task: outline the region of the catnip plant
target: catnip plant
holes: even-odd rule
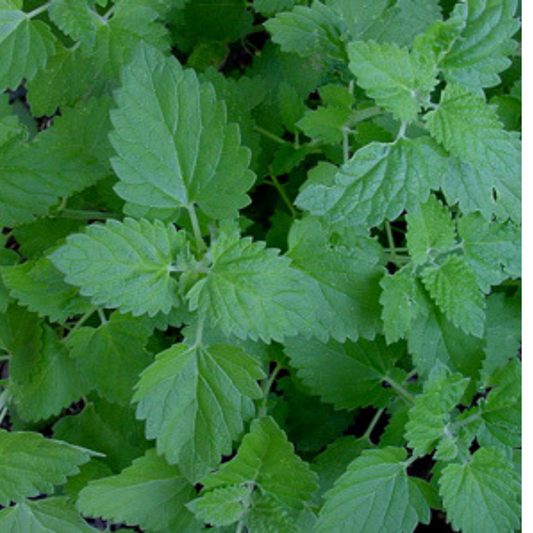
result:
[[[472,533],[509,533],[520,530],[521,360],[520,5],[511,0],[0,0],[0,446],[0,531],[69,533],[136,528],[147,533],[227,532],[408,533],[436,528]]]

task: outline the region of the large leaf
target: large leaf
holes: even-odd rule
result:
[[[482,98],[458,86],[448,85],[442,94],[441,102],[437,109],[426,115],[426,123],[431,134],[453,154],[462,160],[452,165],[444,190],[451,202],[459,201],[466,213],[478,208],[487,219],[494,214],[519,222],[521,217],[520,201],[521,197],[521,159],[520,154],[521,146],[517,132],[511,132],[504,130],[494,109],[486,104]]]
[[[315,327],[314,334],[319,337],[321,328],[329,335],[342,342],[347,338],[355,340],[361,335],[371,339],[379,329],[379,281],[383,273],[384,260],[380,246],[377,242],[363,235],[359,235],[350,228],[341,224],[329,226],[317,219],[309,217],[292,225],[289,237],[289,256],[293,261],[292,266],[312,279],[316,293],[313,297],[316,307],[317,318],[322,328]]]
[[[75,234],[68,237],[66,244],[51,254],[50,258],[57,268],[65,274],[65,281],[80,288],[80,293],[88,297],[97,305],[120,308],[124,312],[131,312],[135,315],[146,313],[153,317],[159,312],[168,313],[172,307],[180,305],[178,281],[171,275],[179,254],[187,254],[186,232],[178,232],[173,225],[165,225],[159,221],[152,223],[142,220],[125,219],[123,223],[111,220],[105,225],[96,224],[89,226],[84,234]]]
[[[80,40],[85,43],[92,44],[94,41],[96,29],[98,25],[98,14],[90,9],[87,0],[52,0],[50,3],[49,14],[52,21],[66,34],[70,36],[74,40]]]
[[[1,2],[0,7],[0,55],[2,59],[0,66],[0,91],[7,89],[16,89],[24,77],[31,79],[40,67],[44,66],[49,55],[53,53],[55,40],[48,26],[40,21],[34,21],[25,13],[12,7],[6,2]]]
[[[298,205],[314,214],[328,216],[333,222],[344,220],[354,224],[378,225],[385,219],[393,220],[399,216],[404,209],[410,209],[427,200],[431,191],[439,188],[442,174],[446,166],[442,151],[429,137],[422,137],[414,140],[400,139],[391,144],[372,143],[357,151],[350,161],[340,168],[331,184],[309,182],[295,201]]]
[[[66,483],[68,477],[77,474],[79,470],[79,466],[89,461],[91,454],[87,450],[70,445],[64,442],[47,439],[37,433],[21,432],[10,433],[0,429],[0,504],[4,506],[8,505],[10,501],[21,502],[27,497],[35,497],[42,493],[51,493],[54,486]]]
[[[448,519],[456,530],[460,530],[465,533],[475,533],[481,531],[488,533],[500,533],[504,531],[512,531],[520,527],[520,485],[518,479],[518,475],[513,468],[511,461],[505,457],[504,452],[494,448],[481,448],[474,453],[470,461],[462,464],[450,464],[442,471],[442,475],[439,481],[441,494]]]
[[[179,465],[182,472],[188,479],[196,481],[203,476],[220,461],[221,455],[228,455],[232,449],[232,442],[238,438],[244,429],[244,421],[254,415],[253,400],[261,397],[261,390],[256,381],[264,376],[257,361],[236,347],[221,345],[208,347],[198,346],[188,347],[180,343],[157,355],[155,362],[143,372],[133,399],[138,405],[137,414],[139,418],[146,420],[146,432],[148,439],[156,438],[158,451],[164,454],[170,463]]]
[[[192,312],[198,310],[201,317],[205,318],[210,326],[220,328],[224,334],[242,338],[249,337],[255,340],[259,338],[268,343],[272,339],[280,341],[286,336],[309,331],[313,326],[313,305],[308,285],[309,281],[298,271],[290,267],[289,258],[279,256],[279,250],[265,248],[265,242],[254,242],[250,237],[240,238],[238,232],[232,228],[224,228],[220,233],[210,249],[212,264],[206,277],[197,282],[187,294]]]
[[[356,531],[360,533],[373,533],[377,531],[386,531],[392,533],[411,533],[419,522],[429,524],[430,512],[427,502],[421,489],[426,484],[422,480],[408,477],[405,461],[407,455],[404,449],[390,448],[365,451],[349,465],[347,471],[340,477],[335,486],[325,496],[326,502],[321,510],[317,530],[321,533],[331,532],[346,533]]]
[[[383,388],[382,384],[395,362],[404,354],[404,346],[399,344],[388,347],[382,337],[376,337],[375,341],[360,340],[356,343],[348,341],[343,344],[333,341],[326,343],[315,340],[307,340],[300,338],[289,339],[286,343],[286,352],[292,364],[298,371],[298,375],[306,386],[315,394],[320,396],[323,401],[334,404],[337,409],[353,409],[360,406],[377,405],[384,405],[391,394],[391,390]]]
[[[370,42],[355,42],[348,46],[348,53],[350,61],[350,70],[356,75],[357,83],[381,106],[389,111],[400,120],[409,122],[415,120],[422,106],[428,103],[430,94],[437,82],[437,69],[432,57],[428,55],[424,55],[391,45]]]
[[[116,476],[100,479],[89,483],[80,493],[77,503],[78,509],[86,516],[99,517],[119,523],[125,523],[131,526],[139,526],[150,531],[183,531],[193,524],[194,519],[191,513],[185,508],[185,504],[194,496],[195,492],[191,484],[185,480],[176,467],[170,466],[152,449]]]
[[[36,501],[28,501],[0,511],[0,528],[2,532],[9,533],[31,532],[40,533],[91,533],[95,530],[88,526],[67,498],[61,497],[54,497]]]
[[[130,401],[134,384],[138,381],[139,375],[150,362],[152,358],[145,348],[151,331],[146,321],[114,312],[109,321],[96,328],[82,327],[71,333],[67,339],[67,345],[80,370],[93,387],[107,400],[125,404]]]
[[[115,189],[128,203],[130,212],[140,216],[155,215],[175,220],[179,208],[191,208],[196,203],[206,215],[215,218],[237,217],[238,210],[250,203],[246,193],[255,179],[248,167],[250,152],[241,145],[238,126],[226,124],[226,111],[223,103],[217,100],[214,88],[208,83],[200,84],[194,70],[183,70],[175,58],[168,59],[151,48],[141,47],[130,65],[123,70],[122,88],[115,94],[118,107],[112,114],[114,129],[111,139],[118,155],[112,162],[120,180]]]
[[[456,6],[455,15],[464,20],[465,27],[459,39],[457,39],[443,62],[444,71],[447,79],[475,89],[482,87],[491,87],[497,85],[500,81],[499,73],[507,69],[511,63],[507,56],[511,55],[517,48],[517,43],[511,38],[520,27],[520,23],[515,17],[518,0],[469,0]]]

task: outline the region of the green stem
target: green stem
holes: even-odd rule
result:
[[[404,467],[404,468],[408,469],[407,468],[418,459],[418,456],[414,456],[414,455],[402,463]]]
[[[375,427],[385,410],[386,409],[382,408],[377,411],[377,412],[370,423],[365,433],[362,437],[362,439],[365,439],[370,441],[370,436]]]
[[[385,226],[388,242],[391,255],[392,261],[399,266],[398,257],[395,246],[393,234],[391,225],[389,221],[385,221]]]
[[[50,6],[49,2],[45,4],[26,14],[27,18],[33,18],[44,12],[48,10]]]
[[[280,364],[276,362],[276,365],[271,373],[269,377],[265,382],[263,388],[263,399],[261,407],[258,414],[259,418],[266,416],[268,409],[267,411],[268,396],[271,388],[279,372],[282,368]]]
[[[399,384],[394,380],[392,378],[386,377],[385,380],[386,381],[390,384],[392,388],[402,396],[407,402],[407,403],[414,404],[414,396],[401,385]]]
[[[282,199],[288,208],[293,218],[297,218],[298,214],[288,196],[282,184],[280,184],[276,176],[272,175],[271,177],[272,183],[275,187],[279,193]]]
[[[199,222],[195,208],[193,204],[187,205],[187,210],[189,215],[198,253],[204,251],[206,247],[205,243],[203,239],[200,227]]]
[[[462,427],[463,426],[469,425],[471,423],[476,421],[481,418],[481,413],[477,412],[470,416],[465,419],[456,422],[457,425]]]
[[[385,112],[381,108],[377,107],[373,107],[357,111],[353,114],[351,119],[349,122],[350,127],[375,116],[383,115]]]
[[[97,309],[99,317],[101,321],[102,325],[104,325],[108,323],[108,321],[103,310],[99,308]]]
[[[342,143],[343,151],[343,163],[346,164],[349,162],[350,158],[350,147],[349,138],[350,132],[349,128],[345,126],[342,131],[343,133],[343,145]]]
[[[99,309],[95,307],[94,307],[83,315],[78,321],[72,328],[69,333],[70,334],[74,331],[81,327],[95,312],[99,311]]]
[[[280,144],[290,144],[289,142],[282,138],[259,126],[255,126],[254,129],[255,131],[272,140]]]

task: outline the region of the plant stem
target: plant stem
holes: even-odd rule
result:
[[[103,310],[99,308],[97,309],[99,317],[101,321],[102,325],[104,325],[108,323],[108,321]]]
[[[478,412],[470,416],[465,419],[455,422],[459,426],[465,426],[481,418],[481,414],[482,413]]]
[[[399,384],[394,380],[392,378],[386,377],[385,380],[386,381],[390,384],[392,388],[402,396],[408,403],[413,404],[414,402],[414,396],[401,385]]]
[[[69,334],[81,327],[95,312],[99,311],[99,309],[95,307],[94,308],[90,310],[81,317],[78,321],[72,328],[69,333]]]
[[[254,126],[254,130],[259,133],[268,138],[280,144],[290,144],[289,142],[282,138],[259,126]]]
[[[193,204],[187,205],[187,210],[189,214],[197,249],[198,252],[202,252],[206,247],[206,246],[201,233],[199,222],[195,208]]]
[[[350,129],[346,126],[344,126],[342,130],[343,134],[343,164],[347,164],[350,159],[350,145],[349,141]]]
[[[27,18],[33,18],[44,12],[48,10],[50,6],[49,2],[45,4],[26,14]]]
[[[383,115],[384,111],[379,107],[375,106],[370,108],[364,109],[357,111],[353,114],[351,119],[349,122],[350,127],[375,116]]]
[[[392,229],[391,225],[389,221],[385,221],[385,227],[391,255],[392,261],[399,266],[398,257],[396,251]]]
[[[380,408],[376,413],[367,429],[365,433],[365,434],[360,438],[365,439],[370,441],[370,436],[375,427],[385,410],[384,408]]]
[[[267,412],[268,395],[273,384],[279,372],[282,368],[280,364],[276,362],[276,365],[270,374],[269,378],[265,382],[263,388],[263,399],[261,407],[258,414],[259,418],[266,416]]]
[[[272,183],[275,187],[279,193],[282,199],[288,208],[293,218],[297,218],[298,214],[288,196],[282,184],[280,184],[276,176],[272,175],[271,177]]]

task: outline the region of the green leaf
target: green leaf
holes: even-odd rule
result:
[[[343,128],[347,123],[350,117],[350,111],[339,107],[327,106],[329,107],[320,107],[315,110],[308,110],[303,118],[298,121],[297,125],[300,130],[313,140],[317,140],[326,144],[337,144],[343,141]]]
[[[309,501],[316,488],[316,475],[310,470],[308,465],[295,454],[293,447],[284,434],[271,417],[266,417],[252,422],[250,431],[243,439],[236,456],[229,462],[222,465],[220,470],[201,480],[206,491],[228,486],[246,485],[250,487],[257,487],[260,496],[265,496],[270,498],[286,507],[300,509],[305,501]]]
[[[357,82],[378,105],[391,112],[398,120],[410,122],[416,119],[421,107],[428,103],[430,94],[437,82],[437,69],[432,57],[428,55],[422,55],[394,45],[380,44],[369,42],[356,42],[348,45],[348,53],[350,61],[350,70],[355,74]]]
[[[20,304],[37,313],[41,316],[48,316],[52,321],[63,322],[74,315],[86,313],[91,307],[90,302],[84,298],[80,297],[76,288],[66,284],[61,274],[47,258],[41,258],[34,261],[29,261],[21,265],[2,268],[2,278],[12,297],[18,300]]]
[[[452,374],[445,366],[437,365],[430,373],[427,380],[424,384],[424,389],[422,394],[416,396],[414,405],[409,412],[409,420],[406,426],[406,436],[409,447],[413,449],[413,453],[418,456],[427,455],[437,448],[443,439],[448,438],[449,430],[448,425],[451,421],[450,412],[460,401],[464,394],[470,380],[459,374]]]
[[[244,430],[244,421],[252,417],[255,409],[251,400],[261,398],[261,390],[256,382],[264,375],[257,361],[236,347],[221,345],[207,347],[199,346],[187,347],[181,343],[157,355],[155,362],[142,373],[133,401],[138,402],[137,417],[146,420],[146,434],[149,439],[157,438],[158,453],[164,453],[170,463],[179,465],[182,472],[189,479],[195,481],[208,473],[220,460],[221,456],[231,453],[233,443]]]
[[[240,520],[246,513],[251,494],[250,488],[242,485],[229,485],[229,486],[213,490],[212,492],[208,492],[200,498],[189,503],[187,507],[193,512],[198,519],[215,526],[228,526]]]
[[[152,531],[182,531],[193,525],[194,518],[184,506],[195,494],[194,488],[185,480],[176,467],[169,465],[151,449],[142,457],[135,460],[132,465],[124,470],[118,475],[90,482],[79,494],[77,506],[81,513],[87,516],[98,517],[118,523],[123,523]]]
[[[190,208],[195,203],[208,216],[214,218],[229,218],[237,216],[238,210],[250,203],[246,192],[254,182],[254,175],[248,168],[251,152],[240,145],[239,127],[227,124],[224,104],[218,100],[211,84],[200,84],[193,70],[183,70],[175,58],[168,59],[151,48],[141,47],[132,62],[123,70],[122,87],[115,95],[118,107],[112,114],[114,129],[111,138],[118,155],[112,162],[121,182],[115,187],[118,194],[128,202],[128,210],[138,216],[155,215],[176,220],[178,208]]]
[[[383,307],[382,312],[383,328],[386,339],[389,344],[397,341],[407,336],[411,329],[412,325],[420,312],[421,312],[420,295],[416,279],[410,267],[405,267],[393,275],[387,275],[382,278],[380,284],[383,289],[380,302]]]
[[[110,149],[107,137],[109,127],[108,110],[110,106],[110,100],[106,98],[83,101],[74,108],[64,109],[62,116],[55,119],[52,127],[41,133],[30,143],[18,144],[1,152],[0,165],[0,225],[13,226],[33,220],[34,216],[47,214],[49,208],[58,203],[60,198],[81,190],[108,176],[110,172],[108,160]]]
[[[333,531],[341,533],[355,531],[363,533],[372,533],[378,531],[385,531],[393,533],[411,533],[419,522],[429,523],[430,511],[425,498],[419,486],[424,481],[411,479],[407,473],[405,462],[407,454],[404,449],[390,447],[378,450],[366,450],[348,466],[347,471],[340,477],[335,486],[325,495],[326,501],[320,513],[317,531],[322,533]]]
[[[422,280],[426,288],[439,307],[453,324],[469,334],[481,337],[484,330],[485,315],[484,311],[485,303],[483,295],[477,286],[476,277],[464,259],[456,255],[452,255],[447,257],[441,265],[429,266],[422,271]]]
[[[63,485],[69,476],[79,473],[79,466],[89,461],[91,453],[86,450],[55,440],[46,439],[38,433],[20,432],[9,433],[0,429],[0,504],[6,506],[12,501],[21,502],[28,497],[35,497],[42,493],[52,493],[55,485]]]
[[[130,465],[132,461],[143,454],[149,446],[144,436],[143,424],[135,418],[135,411],[130,407],[124,407],[114,403],[109,403],[103,400],[87,402],[82,412],[74,416],[66,416],[62,418],[53,426],[54,436],[59,439],[81,446],[88,447],[103,454],[105,463],[115,472],[119,472],[124,468]]]
[[[296,204],[316,215],[325,215],[333,222],[344,220],[351,224],[365,224],[371,226],[376,226],[386,219],[393,220],[399,216],[404,209],[410,210],[428,199],[431,190],[438,189],[445,166],[442,151],[429,137],[422,137],[414,140],[400,139],[391,144],[372,143],[357,151],[350,161],[339,169],[335,176],[333,184],[309,183],[301,192],[296,200]]]
[[[55,39],[47,25],[40,21],[32,20],[23,12],[4,2],[0,6],[0,55],[3,59],[0,68],[0,91],[7,89],[15,90],[24,78],[31,79],[39,69],[45,65],[48,57],[53,53]]]
[[[106,225],[94,224],[88,227],[85,233],[72,235],[67,238],[67,243],[49,256],[56,267],[65,274],[65,281],[80,288],[80,293],[90,298],[93,303],[107,307],[118,307],[124,312],[131,312],[135,315],[146,313],[153,317],[159,312],[168,313],[172,307],[180,305],[178,281],[173,277],[172,272],[179,255],[188,253],[185,231],[178,232],[173,225],[165,225],[158,221],[152,223],[142,220],[125,219],[124,222],[108,221]]]
[[[94,42],[95,35],[98,23],[98,14],[90,9],[87,0],[53,0],[50,2],[49,13],[50,19],[60,28],[62,32],[69,36],[75,41],[79,40],[90,45]]]
[[[372,239],[363,235],[359,235],[350,227],[339,224],[332,226],[327,225],[315,218],[308,217],[293,224],[289,236],[289,250],[288,255],[292,260],[292,266],[313,280],[313,301],[315,302],[317,318],[321,328],[315,325],[314,332],[317,337],[322,328],[332,337],[341,342],[348,338],[356,341],[359,335],[369,338],[373,337],[380,327],[378,318],[379,310],[379,281],[383,273],[384,261],[380,245]]]
[[[271,339],[280,341],[287,336],[310,330],[313,322],[313,306],[309,296],[309,283],[303,275],[291,267],[288,258],[279,256],[279,250],[265,248],[265,242],[253,242],[250,237],[241,238],[233,226],[224,226],[210,249],[212,264],[206,277],[197,282],[187,294],[192,312],[198,310],[199,315],[205,318],[211,327],[218,327],[226,335],[234,335],[243,339],[248,337],[254,340],[260,339],[268,343]]]
[[[455,225],[448,211],[434,196],[431,196],[425,204],[421,204],[419,209],[412,211],[407,215],[406,220],[408,225],[407,240],[407,247],[410,255],[416,264],[424,264],[436,254],[445,252],[455,244]]]
[[[517,474],[510,460],[506,458],[501,450],[485,447],[476,451],[469,462],[461,464],[450,464],[443,471],[439,481],[441,494],[448,519],[454,528],[465,533],[475,533],[481,530],[488,533],[499,533],[503,531],[511,531],[520,528],[520,486]]]
[[[496,222],[486,223],[479,214],[471,214],[458,219],[458,233],[462,241],[462,247],[466,261],[476,275],[479,286],[483,292],[488,293],[491,286],[498,284],[510,277],[518,279],[521,275],[521,235],[520,228],[509,222],[505,224]]]
[[[518,352],[522,335],[521,327],[522,323],[521,316],[521,301],[519,296],[511,297],[507,297],[503,294],[493,293],[487,299],[485,347],[484,348],[485,358],[483,362],[483,374],[485,378],[491,375],[496,369],[504,367],[508,364],[509,359],[515,358]]]
[[[343,344],[333,341],[324,343],[314,339],[293,338],[286,340],[286,352],[292,364],[298,371],[298,376],[309,389],[327,403],[332,403],[336,409],[352,409],[371,405],[383,406],[392,395],[392,391],[381,386],[395,362],[402,357],[405,347],[401,344],[387,346],[382,337],[377,337],[372,341],[360,339],[357,343],[347,341]]]
[[[39,533],[90,533],[95,531],[86,524],[66,497],[54,497],[36,501],[28,501],[0,511],[0,527],[3,532],[8,533],[32,532]]]
[[[296,6],[291,12],[281,13],[264,23],[274,42],[280,45],[283,52],[293,52],[303,57],[310,57],[316,55],[329,56],[337,60],[345,61],[345,51],[342,45],[338,18],[333,10],[319,1],[315,0],[310,7],[302,6]]]
[[[508,57],[517,49],[517,44],[512,38],[520,26],[519,20],[515,18],[518,0],[468,0],[463,4],[458,4],[455,10],[455,14],[464,20],[465,27],[460,38],[456,40],[443,62],[443,69],[448,80],[476,89],[483,87],[491,87],[499,84],[501,80],[498,74],[508,68],[512,64]]]
[[[454,155],[460,158],[460,162],[453,162],[443,188],[450,202],[460,201],[463,212],[467,213],[479,209],[485,218],[490,218],[493,214],[519,222],[521,217],[520,207],[521,191],[520,144],[518,133],[504,130],[493,107],[487,105],[481,97],[477,96],[458,86],[448,85],[442,94],[441,102],[437,109],[427,114],[425,118],[427,126],[432,135]]]
[[[153,358],[145,349],[151,331],[146,321],[114,312],[109,321],[96,328],[82,327],[71,333],[67,339],[67,345],[70,351],[70,355],[75,359],[80,371],[94,387],[102,397],[110,401],[125,404],[130,401],[134,384],[138,381],[139,375],[148,365]]]
[[[281,11],[289,10],[294,7],[298,0],[253,0],[253,7],[256,12],[260,13],[265,16],[270,17]]]
[[[53,329],[47,325],[42,325],[42,348],[38,353],[24,351],[14,354],[12,360],[19,359],[10,369],[10,378],[9,389],[13,397],[18,414],[25,420],[44,420],[54,415],[58,415],[62,410],[81,397],[88,389],[84,378],[76,368],[74,360],[70,358],[65,346],[61,343]]]

